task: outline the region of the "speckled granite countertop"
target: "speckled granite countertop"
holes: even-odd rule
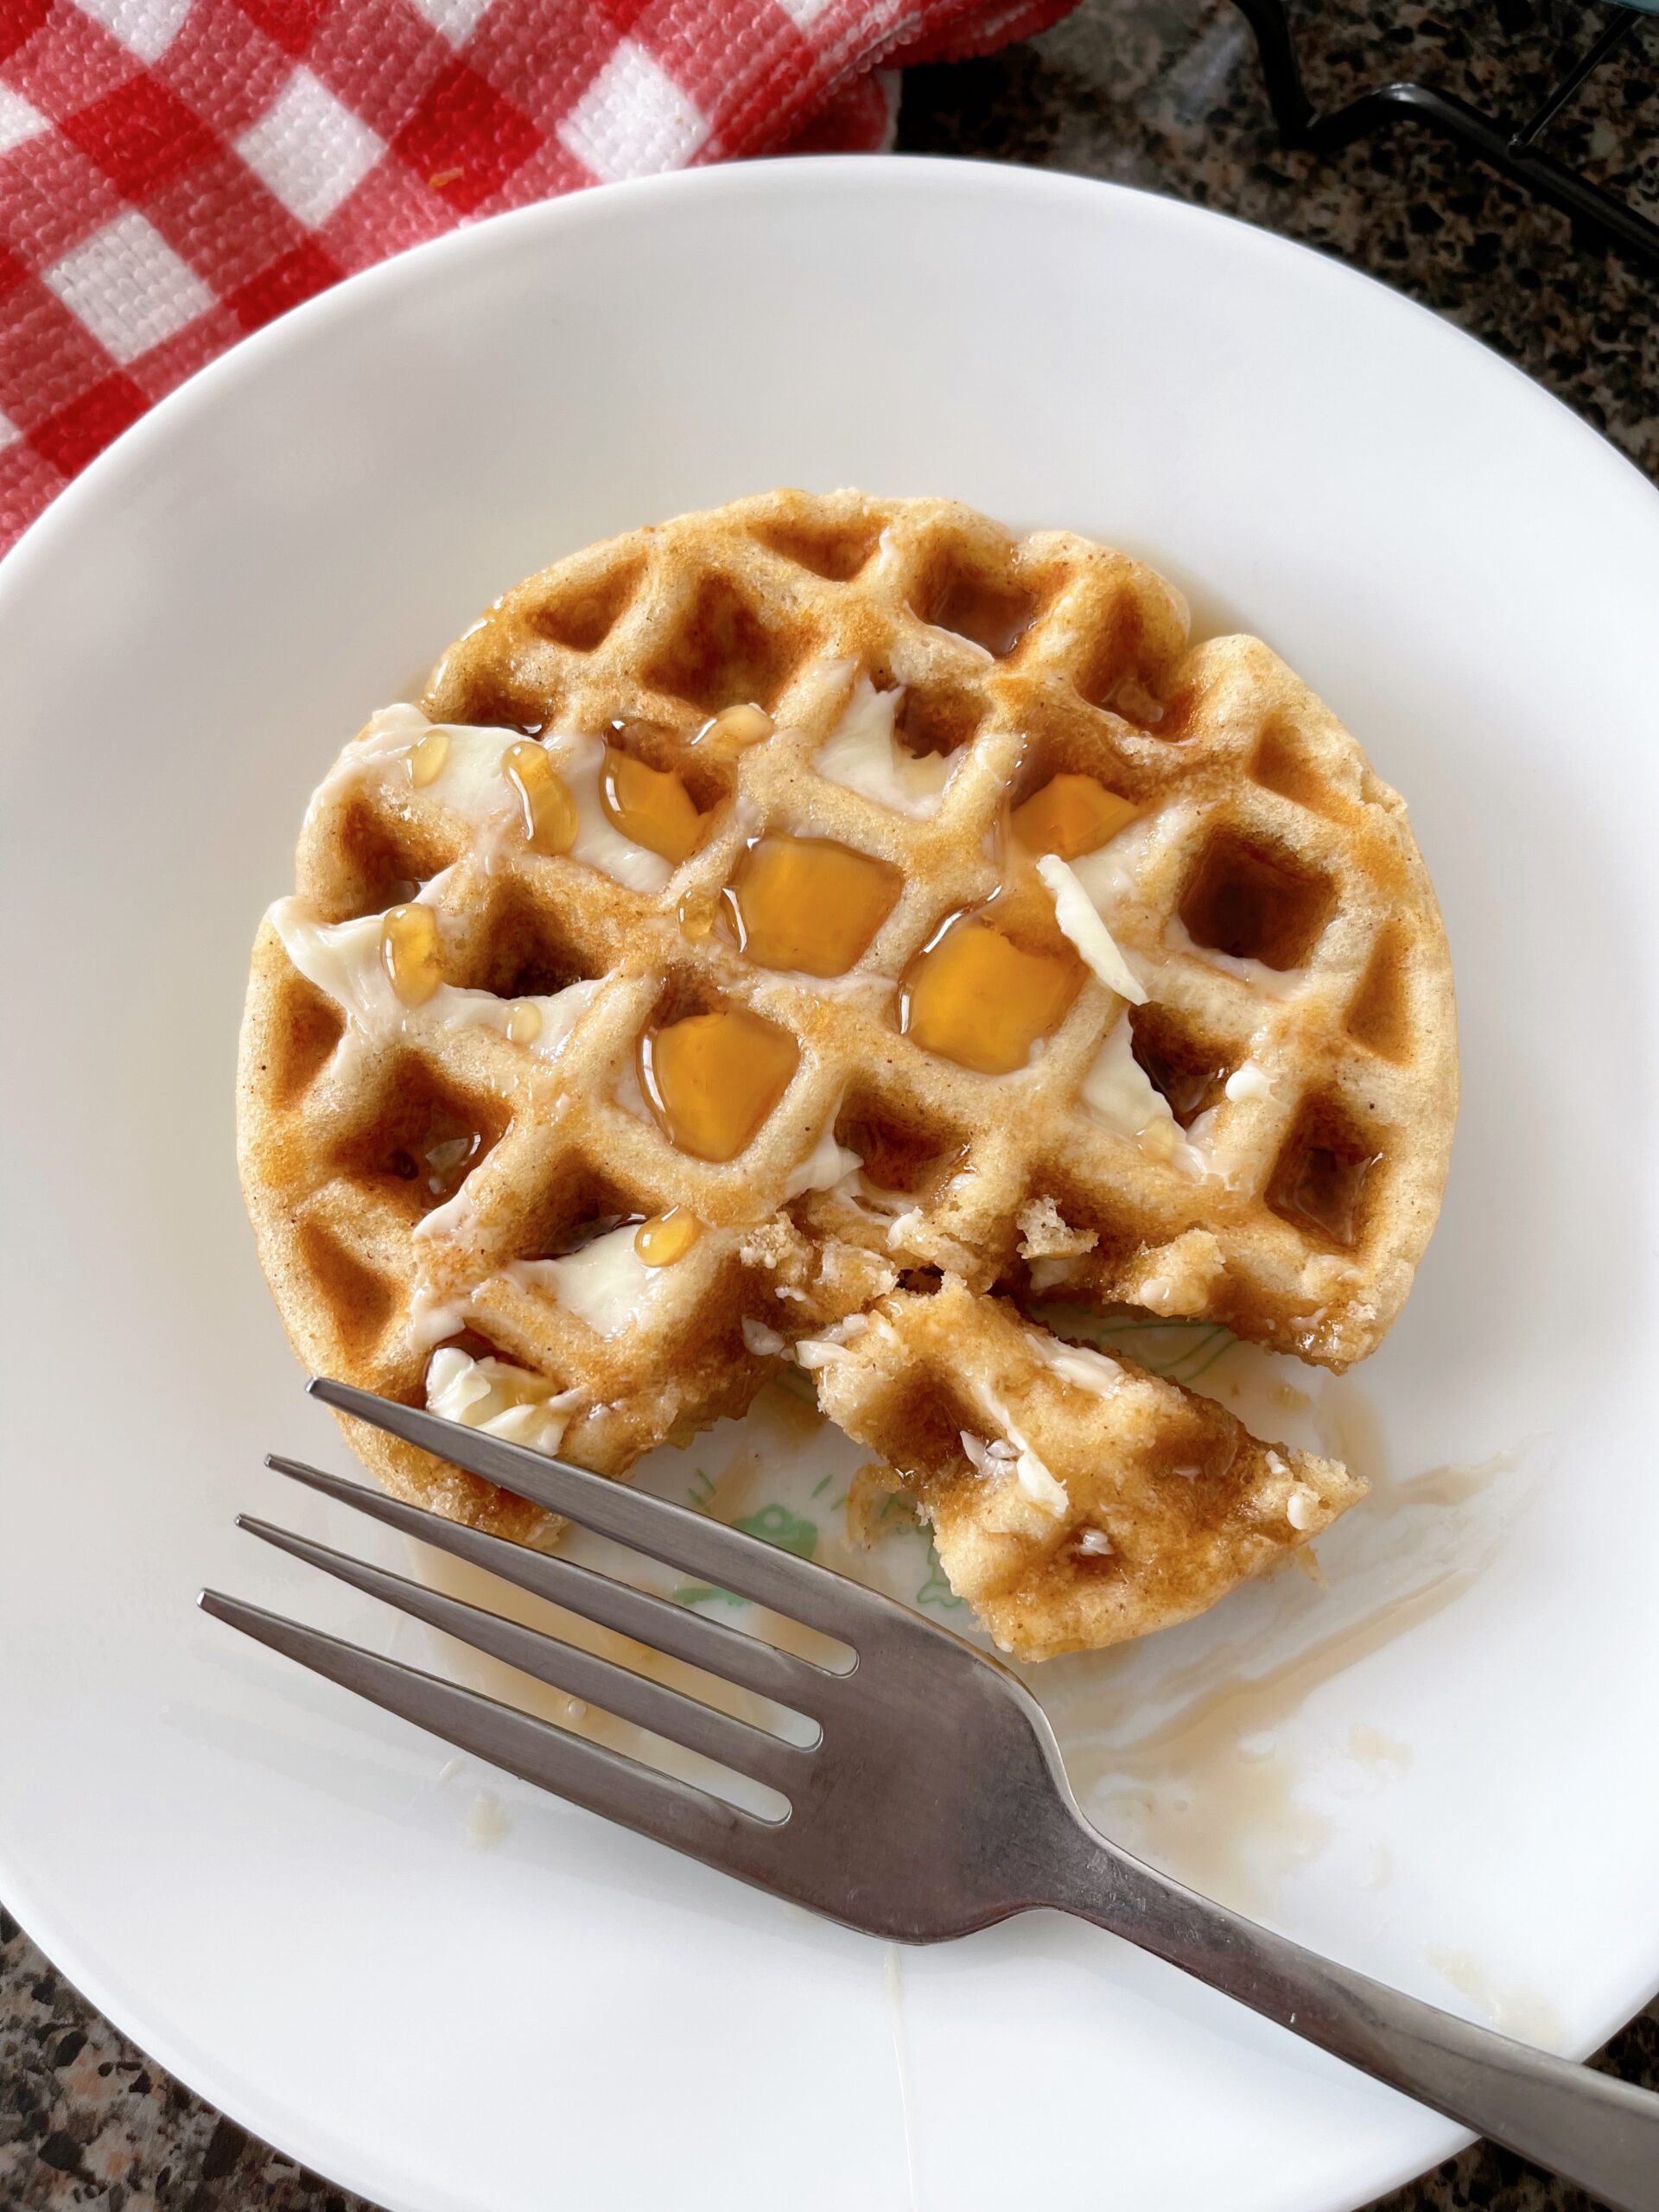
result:
[[[1045,36],[981,63],[912,72],[906,86],[900,147],[1066,168],[1195,200],[1338,254],[1425,302],[1514,360],[1659,479],[1659,271],[1573,242],[1567,223],[1414,126],[1356,146],[1331,163],[1282,152],[1272,126],[1249,34],[1230,0],[1086,0],[1077,14]],[[359,2203],[251,2139],[156,2069],[83,2003],[0,1910],[0,2206],[46,2212],[89,2205],[127,2212],[356,2212]],[[1529,108],[1585,15],[1565,0],[1468,0],[1439,16],[1409,0],[1304,0],[1299,15],[1311,92],[1329,100],[1389,75],[1416,74],[1475,99]],[[1659,215],[1659,24],[1553,129],[1547,143]],[[1587,2212],[1587,2201],[1504,2153],[1481,2145],[1386,2202],[1387,2211]],[[1659,2007],[1618,2037],[1601,2062],[1630,2078],[1659,2088]]]

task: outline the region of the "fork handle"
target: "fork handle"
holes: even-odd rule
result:
[[[1134,1942],[1405,2094],[1574,2183],[1618,2212],[1659,2212],[1659,2096],[1483,2029],[1319,1955],[1221,1907],[1109,1845],[1078,1815],[1059,1836],[1058,1894],[1046,1900]]]

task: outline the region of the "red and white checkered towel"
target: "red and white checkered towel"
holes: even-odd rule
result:
[[[582,186],[762,152],[874,149],[891,142],[900,65],[985,52],[1056,21],[1075,0],[0,0],[0,550],[73,474],[148,406],[240,336],[346,274],[461,223]]]

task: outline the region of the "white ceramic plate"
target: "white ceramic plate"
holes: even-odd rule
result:
[[[444,1751],[199,1618],[191,1599],[209,1580],[423,1656],[383,1613],[232,1533],[238,1506],[362,1545],[369,1535],[260,1471],[268,1446],[345,1459],[330,1424],[303,1402],[241,1218],[232,1164],[230,1081],[247,947],[263,904],[284,887],[303,798],[345,735],[520,573],[603,533],[781,481],[958,495],[1020,525],[1065,524],[1147,554],[1188,588],[1201,626],[1257,629],[1332,703],[1408,798],[1448,914],[1462,1001],[1466,1100],[1446,1215],[1405,1318],[1359,1382],[1292,1375],[1313,1402],[1272,1407],[1279,1376],[1233,1351],[1205,1379],[1291,1433],[1338,1440],[1379,1482],[1379,1497],[1323,1546],[1326,1586],[1285,1576],[1138,1651],[1039,1673],[1090,1803],[1117,1829],[1313,1943],[1432,1997],[1582,2053],[1659,1981],[1651,1698],[1659,1669],[1659,1489],[1651,1478],[1659,498],[1560,406],[1439,321],[1313,254],[1171,202],[1027,172],[865,160],[760,165],[620,188],[509,217],[424,249],[307,307],[169,399],[73,488],[0,570],[4,764],[4,1474],[0,1478],[0,1891],[66,1971],[158,2059],[262,2136],[399,2212],[658,2203],[938,2208],[1109,2201],[1147,2212],[1342,2212],[1451,2149],[1452,2130],[1093,1931],[1046,1917],[897,1961],[498,1777],[444,1770]],[[802,1464],[766,1416],[767,1471],[726,1483],[811,1517],[834,1557],[834,1446]],[[650,1473],[671,1490],[721,1477],[747,1437],[727,1429]],[[918,1539],[896,1538],[878,1571],[938,1604]],[[1174,1337],[1160,1351],[1192,1373],[1218,1345]]]

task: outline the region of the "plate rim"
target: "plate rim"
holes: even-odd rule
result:
[[[982,183],[989,189],[1074,200],[1080,195],[1131,202],[1147,219],[1205,229],[1218,226],[1233,234],[1235,248],[1300,263],[1310,258],[1332,278],[1408,312],[1459,346],[1469,347],[1537,402],[1570,423],[1584,447],[1659,503],[1659,486],[1570,405],[1491,345],[1422,302],[1331,251],[1265,228],[1237,215],[1145,188],[1072,172],[956,156],[887,153],[787,156],[716,163],[599,185],[510,209],[422,240],[341,279],[237,340],[147,409],[60,491],[0,557],[0,593],[74,518],[87,498],[102,496],[105,482],[143,463],[153,442],[171,434],[174,421],[297,345],[305,344],[312,329],[378,291],[419,282],[448,257],[465,257],[509,230],[576,225],[663,197],[766,188],[774,175],[827,184],[831,180],[923,183],[941,192]]]
[[[152,454],[188,428],[193,410],[213,406],[241,382],[279,372],[285,351],[305,348],[329,324],[404,288],[425,284],[448,262],[488,251],[506,231],[557,234],[570,227],[629,219],[663,200],[765,197],[779,177],[817,192],[902,190],[944,197],[978,194],[1130,207],[1136,220],[1230,234],[1232,251],[1320,267],[1330,283],[1383,299],[1434,327],[1440,340],[1472,350],[1550,414],[1571,425],[1586,468],[1598,467],[1614,483],[1631,479],[1652,504],[1650,520],[1659,525],[1659,486],[1580,414],[1491,346],[1408,295],[1335,255],[1224,212],[1116,181],[1013,163],[899,154],[789,156],[695,168],[590,188],[512,209],[420,242],[345,278],[237,342],[155,404],[60,491],[0,559],[0,613],[18,582],[54,556],[60,537],[78,528],[86,505],[123,497],[124,480],[140,480]],[[268,2122],[236,2082],[219,2083],[210,2053],[185,2052],[164,2020],[146,2024],[143,1995],[124,1986],[118,1968],[79,1945],[69,1920],[15,1866],[0,1858],[0,1893],[11,1916],[83,1998],[158,2066],[257,2139],[284,2150],[330,2182],[397,2212],[408,2201],[385,2185],[396,2177],[373,2169],[373,2157],[295,2113],[296,2131],[277,2144]],[[1575,2038],[1572,2056],[1586,2056],[1659,1995],[1659,1923],[1655,1923],[1652,1960],[1622,1985],[1637,1993],[1589,2038]],[[1414,2155],[1362,2185],[1372,2196],[1404,2185],[1475,2139],[1469,2131],[1444,2121],[1445,2144],[1426,2167]],[[307,2127],[329,2139],[318,2149],[292,2148]],[[1352,2212],[1347,2190],[1323,2201],[1329,2212]]]

